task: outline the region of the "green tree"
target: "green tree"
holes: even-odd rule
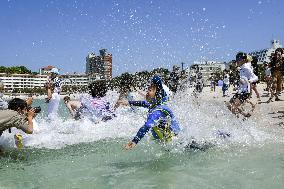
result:
[[[8,67],[0,66],[0,73],[15,74],[31,74],[31,70],[29,70],[24,66],[16,66]]]

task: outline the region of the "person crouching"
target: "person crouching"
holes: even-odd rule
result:
[[[8,109],[0,111],[0,137],[4,131],[9,129],[13,127],[17,127],[15,128],[20,129],[23,131],[28,134],[32,134],[34,130],[33,127],[33,117],[35,116],[35,112],[33,108],[28,109],[28,105],[27,105],[26,101],[18,98],[15,98],[10,101],[8,105]]]
[[[173,111],[164,103],[168,100],[168,96],[163,88],[163,84],[161,78],[158,76],[154,76],[151,84],[148,88],[146,97],[146,101],[133,101],[125,102],[121,101],[120,104],[125,105],[130,104],[128,105],[139,106],[144,107],[149,109],[148,113],[147,120],[144,125],[138,131],[135,137],[130,141],[126,145],[124,149],[129,150],[135,147],[138,142],[144,137],[149,130],[151,130],[153,138],[159,140],[163,142],[167,142],[171,141],[174,136],[178,135],[181,130],[179,124],[174,115]]]

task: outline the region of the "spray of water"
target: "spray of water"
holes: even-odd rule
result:
[[[175,150],[184,148],[193,138],[199,142],[209,142],[219,147],[227,147],[233,145],[260,145],[267,142],[283,142],[281,135],[265,126],[268,122],[269,118],[264,115],[258,115],[256,111],[255,118],[251,118],[247,120],[243,120],[231,114],[227,109],[223,101],[208,97],[208,93],[200,94],[197,98],[192,95],[192,88],[186,88],[175,96],[168,104],[173,110],[183,129],[180,135],[175,139],[173,144],[168,145],[173,146]],[[87,143],[110,139],[120,141],[124,139],[125,143],[133,137],[141,126],[143,125],[147,115],[147,109],[132,109],[128,107],[123,107],[116,110],[116,117],[106,122],[100,122],[95,124],[88,119],[76,121],[70,118],[66,120],[61,118],[53,122],[47,122],[46,119],[36,118],[37,124],[34,134],[30,135],[23,134],[24,138],[24,145],[29,148],[44,148],[59,149],[69,145],[81,143]],[[6,147],[15,147],[13,135],[19,131],[14,128],[12,133],[4,132],[0,140],[1,144]],[[107,97],[110,102],[114,103],[118,97],[117,92],[108,92]],[[143,139],[142,143],[152,143],[149,135]],[[220,132],[229,134],[231,137],[224,137]]]

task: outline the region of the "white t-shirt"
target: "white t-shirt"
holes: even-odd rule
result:
[[[229,85],[230,81],[229,83],[229,74],[225,74],[224,79],[223,80],[224,84]]]
[[[241,93],[250,93],[250,84],[247,79],[248,78],[241,78],[241,81],[239,83],[238,91],[239,95]],[[243,84],[242,82],[243,80]]]
[[[254,82],[258,81],[258,77],[253,73],[253,70],[250,62],[246,63],[241,66],[240,73],[240,78],[244,77],[248,78],[249,82]]]

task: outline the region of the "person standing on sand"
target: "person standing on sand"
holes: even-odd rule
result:
[[[210,78],[209,77],[211,90],[213,92],[215,92],[216,88],[216,84],[215,77],[213,73],[211,73]]]
[[[238,89],[236,94],[230,99],[229,103],[227,103],[227,106],[230,111],[237,116],[240,114],[244,116],[245,117],[250,117],[251,115],[251,113],[250,112],[246,113],[244,111],[242,107],[245,103],[249,103],[251,106],[252,107],[251,111],[252,113],[255,107],[255,106],[249,99],[251,90],[250,89],[250,84],[247,78],[243,76],[243,77],[240,78]]]
[[[265,79],[267,86],[266,91],[267,89],[268,95],[269,96],[272,92],[272,79],[271,72],[271,68],[270,64],[265,64]]]
[[[279,97],[282,90],[282,82],[284,69],[283,50],[282,48],[278,48],[276,49],[271,61],[271,65],[272,83],[273,81],[272,87],[272,91],[270,99],[269,98],[268,102],[271,102],[273,98],[274,97],[275,97],[275,101],[280,101]]]
[[[247,78],[251,86],[251,84],[258,81],[258,78],[254,73],[251,65],[252,57],[243,52],[239,52],[236,56],[236,60],[237,64],[240,68],[240,78],[244,77]]]
[[[259,77],[258,70],[259,70],[259,66],[257,64],[258,60],[257,57],[252,57],[251,66],[252,64],[253,73],[258,77]],[[251,94],[252,96],[252,91],[254,91],[259,102],[260,100],[260,95],[257,89],[257,85],[258,81],[254,82],[252,82],[251,85]]]
[[[223,97],[228,96],[228,92],[230,81],[229,75],[227,71],[228,70],[224,70],[223,83],[222,89],[223,93]]]

